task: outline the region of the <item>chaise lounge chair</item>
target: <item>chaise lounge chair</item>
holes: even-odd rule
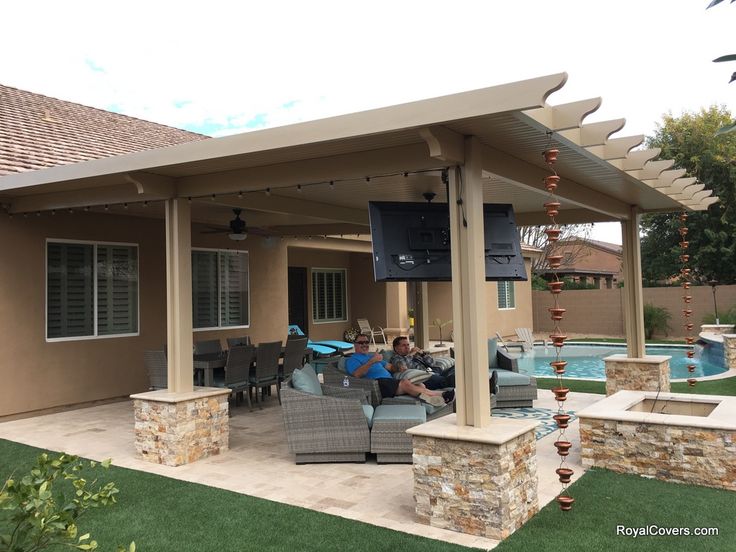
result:
[[[313,352],[323,356],[331,356],[343,353],[353,348],[353,344],[347,342],[335,340],[327,340],[315,342],[308,340],[307,347],[313,350]],[[296,335],[306,337],[306,335],[298,325],[289,325],[288,332],[289,335]]]
[[[516,328],[515,332],[518,338],[518,341],[524,345],[522,347],[524,351],[528,351],[533,350],[534,344],[534,339],[532,330],[528,328]]]

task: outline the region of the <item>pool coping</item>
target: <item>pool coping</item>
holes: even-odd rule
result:
[[[692,378],[698,381],[707,381],[732,378],[730,377],[736,377],[736,369],[728,369],[724,372],[719,374]],[[590,345],[599,347],[608,346],[623,348],[627,345],[625,343],[593,342],[570,341],[565,343],[565,346],[571,345],[586,346]],[[690,345],[684,344],[647,343],[646,346],[655,348],[659,347],[688,349]],[[579,381],[602,382],[606,382],[605,378],[601,379],[597,379],[569,376],[564,375],[563,379]],[[534,379],[557,379],[557,375],[539,375],[533,374]],[[676,378],[669,380],[673,383],[687,382],[687,378]],[[535,342],[534,346],[544,344]],[[564,351],[560,358],[564,360]]]

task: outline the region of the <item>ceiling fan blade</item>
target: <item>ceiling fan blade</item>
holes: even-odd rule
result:
[[[202,234],[206,234],[225,233],[229,233],[232,231],[228,229],[219,229],[211,228],[213,229],[199,231]]]

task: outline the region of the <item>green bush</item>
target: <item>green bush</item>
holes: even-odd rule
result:
[[[34,552],[50,548],[57,549],[63,546],[80,550],[97,550],[97,542],[90,539],[90,533],[79,535],[77,522],[89,509],[113,505],[116,501],[115,495],[119,492],[114,483],[98,484],[97,480],[87,481],[83,476],[84,467],[94,468],[99,464],[90,460],[88,465],[76,456],[62,454],[54,458],[45,453],[38,456],[36,463],[28,473],[15,477],[11,474],[0,490],[0,552]],[[98,465],[108,469],[110,463],[107,459]],[[135,544],[131,543],[127,551],[135,552]],[[126,550],[119,546],[118,551]]]
[[[736,306],[735,306],[724,312],[719,312],[719,317],[718,317],[720,324],[732,324],[736,325]],[[716,318],[714,313],[709,313],[704,316],[703,320],[703,324],[715,324]]]
[[[569,278],[563,278],[564,284],[564,290],[575,290],[596,289],[600,289],[594,283],[582,282],[577,282]]]
[[[670,328],[669,323],[671,316],[670,312],[666,309],[662,307],[658,307],[651,304],[645,304],[643,309],[644,319],[645,335],[646,339],[651,339],[655,333],[667,335]]]

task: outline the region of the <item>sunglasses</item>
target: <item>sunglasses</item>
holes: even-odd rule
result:
[[[355,341],[354,343],[358,345],[362,345],[367,344],[370,342],[368,341]]]

